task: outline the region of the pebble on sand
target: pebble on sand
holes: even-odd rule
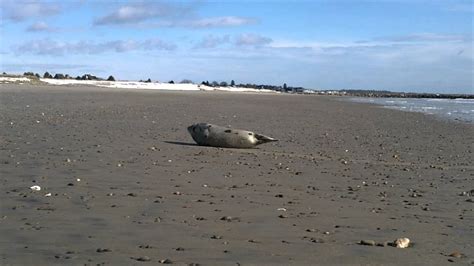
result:
[[[394,243],[395,244],[397,248],[405,248],[409,247],[410,244],[410,240],[407,238],[399,238],[395,240]]]
[[[362,240],[358,243],[361,245],[375,246],[376,244],[377,243],[373,240]]]
[[[449,257],[460,258],[464,257],[464,254],[461,253],[457,251],[455,251],[448,255]]]
[[[142,256],[138,257],[130,257],[133,259],[137,261],[143,262],[150,261],[152,261],[150,260],[152,259],[147,256]]]
[[[240,221],[240,218],[236,217],[228,216],[224,216],[220,218],[220,220],[229,222],[236,221]]]
[[[41,187],[37,185],[33,185],[35,186],[31,186],[30,189],[34,191],[40,191],[41,189]]]

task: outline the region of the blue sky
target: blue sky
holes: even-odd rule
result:
[[[232,79],[239,83],[250,83],[298,86],[315,89],[384,89],[398,91],[457,93],[473,93],[473,6],[471,0],[331,0],[295,1],[286,0],[234,1],[98,1],[85,0],[79,1],[0,0],[1,6],[0,42],[1,70],[10,73],[21,73],[25,71],[78,74],[90,73],[103,77],[113,75],[118,79],[136,80],[149,78],[161,81],[189,79],[198,82],[205,80],[228,81]]]

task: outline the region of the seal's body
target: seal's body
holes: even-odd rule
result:
[[[229,128],[205,123],[199,123],[190,126],[187,128],[193,139],[198,145],[207,146],[231,148],[252,148],[257,145],[278,140],[276,139],[249,131]]]

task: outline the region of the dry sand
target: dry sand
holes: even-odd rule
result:
[[[337,98],[315,96],[192,92],[133,91],[79,87],[0,85],[0,265],[102,264],[115,265],[155,265],[161,262],[211,264],[421,264],[474,263],[474,242],[473,125],[443,121],[421,114],[382,109],[376,106],[341,101]],[[194,145],[185,128],[194,122],[207,122],[251,130],[274,137],[281,141],[245,150],[202,147]],[[406,249],[359,245],[359,240],[390,241],[400,237],[409,237],[414,245]],[[30,190],[33,185],[41,186],[41,191]]]

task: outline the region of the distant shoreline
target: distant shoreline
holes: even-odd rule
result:
[[[62,74],[57,77],[48,76],[48,78],[41,78],[38,74],[18,75],[4,73],[0,75],[0,84],[11,83],[47,84],[52,85],[89,85],[101,87],[136,89],[176,90],[204,90],[208,91],[215,90],[223,91],[246,92],[282,93],[295,94],[322,95],[341,96],[379,98],[422,98],[445,99],[474,99],[474,94],[459,94],[400,92],[396,92],[381,90],[348,90],[344,89],[338,90],[322,90],[308,89],[300,87],[290,87],[282,86],[264,85],[246,84],[246,87],[242,84],[229,86],[228,84],[220,85],[210,85],[209,82],[198,84],[195,83],[153,82],[149,79],[146,81],[128,81],[116,80],[111,76],[107,79],[101,79],[89,74],[83,75],[84,79],[74,78]],[[94,77],[90,80],[88,77]]]
[[[384,98],[425,98],[448,99],[460,99],[458,98],[467,99],[474,99],[474,94],[450,94],[428,93],[414,93],[396,92],[374,91],[366,91],[360,90],[354,91],[350,91],[345,90],[345,95],[353,97],[361,97]]]

